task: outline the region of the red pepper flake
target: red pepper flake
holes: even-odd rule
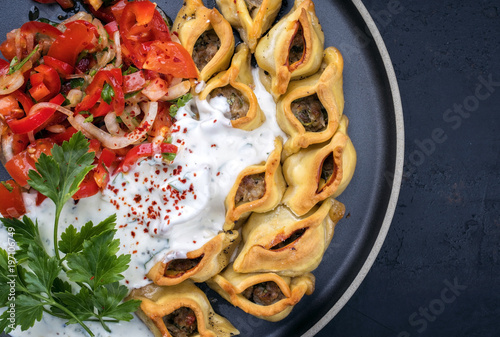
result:
[[[212,144],[211,147],[213,148],[217,146],[216,144]]]
[[[214,119],[213,123],[216,123],[217,121],[218,120]]]
[[[136,235],[134,231],[131,231],[131,234],[133,238],[135,238],[135,234]]]
[[[157,234],[157,228],[154,229],[154,234]]]
[[[140,202],[142,198],[141,195],[137,194],[136,195],[134,198],[134,200],[137,204],[138,203]]]
[[[220,174],[220,172],[217,172],[216,176],[219,176]]]
[[[145,228],[144,231],[144,233],[148,233],[149,232],[148,228]]]
[[[92,280],[96,277],[93,276],[89,279]]]
[[[135,250],[131,253],[133,254],[137,254],[137,250]]]

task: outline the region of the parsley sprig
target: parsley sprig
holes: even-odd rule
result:
[[[67,142],[53,147],[51,157],[42,153],[36,165],[37,172],[29,171],[30,185],[52,200],[56,206],[54,229],[54,256],[49,255],[40,236],[38,223],[25,216],[21,219],[0,219],[11,234],[19,247],[11,258],[4,249],[0,249],[0,307],[15,307],[14,323],[7,309],[0,317],[0,331],[9,332],[19,325],[23,331],[31,328],[36,321],[40,321],[44,313],[67,320],[67,324],[80,324],[90,336],[95,336],[84,321],[99,321],[107,332],[111,332],[107,324],[121,320],[130,321],[133,317],[131,313],[136,310],[141,302],[136,300],[123,301],[129,291],[126,286],[118,284],[130,262],[130,255],[118,255],[120,241],[114,238],[115,232],[116,214],[95,225],[89,221],[79,230],[70,224],[58,239],[58,230],[59,218],[64,205],[78,189],[85,176],[93,167],[94,152],[88,152],[89,144],[81,133],[77,133]],[[12,299],[11,284],[15,284],[15,301]]]

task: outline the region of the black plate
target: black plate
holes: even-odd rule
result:
[[[284,321],[272,323],[255,318],[230,305],[213,292],[202,285],[211,298],[215,311],[228,318],[241,332],[243,336],[311,336],[325,325],[345,304],[367,273],[380,248],[390,225],[399,190],[402,169],[403,147],[403,121],[398,88],[387,52],[378,32],[367,11],[359,0],[316,0],[316,11],[325,34],[325,46],[335,46],[343,53],[345,66],[344,71],[345,114],[349,117],[350,123],[348,131],[357,151],[358,159],[355,175],[349,187],[339,198],[347,207],[347,216],[338,225],[332,242],[321,265],[313,272],[317,278],[315,292],[302,300]],[[64,12],[56,5],[40,5],[31,0],[18,1],[2,1],[0,8],[0,36],[28,21],[28,12],[36,5],[39,9],[41,18],[62,19],[70,14]],[[183,3],[179,1],[157,0],[158,5],[173,19]],[[294,4],[285,0],[280,16]],[[7,179],[8,175],[0,166],[0,179]],[[207,6],[213,6],[214,1],[209,1]]]

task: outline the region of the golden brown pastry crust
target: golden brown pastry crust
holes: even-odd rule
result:
[[[325,145],[321,144],[311,146],[292,155],[285,160],[283,166],[283,172],[286,180],[289,185],[283,197],[283,203],[289,207],[296,214],[300,216],[305,214],[315,205],[319,202],[331,196],[336,197],[342,193],[349,183],[354,173],[357,158],[354,147],[350,139],[347,135],[347,129],[348,121],[346,116],[342,116],[339,127],[337,131],[329,143]],[[333,155],[334,168],[333,173],[326,182],[321,177],[322,166],[326,158]]]
[[[277,137],[275,141],[275,150],[269,156],[265,164],[261,165],[253,165],[248,167],[241,171],[237,178],[235,183],[229,192],[225,200],[226,212],[225,228],[231,228],[236,221],[249,215],[251,212],[260,213],[269,211],[275,208],[281,200],[286,187],[285,181],[283,177],[280,161],[282,146],[281,138]],[[235,198],[239,185],[244,177],[265,172],[265,192],[263,196],[256,200],[239,204],[235,204]]]
[[[198,334],[192,336],[211,337],[227,337],[239,334],[239,331],[226,319],[220,316],[214,312],[205,294],[190,281],[186,281],[180,284],[168,287],[163,287],[152,284],[142,288],[133,290],[129,296],[129,299],[138,299],[142,301],[137,314],[157,337],[172,337],[163,321],[163,317],[182,307],[190,308],[196,316]]]
[[[206,81],[214,74],[227,68],[230,62],[234,50],[235,42],[231,26],[227,20],[226,21],[216,8],[210,9],[206,8],[201,0],[185,0],[184,4],[177,16],[173,25],[173,30],[178,33],[180,42],[192,56],[194,47],[199,37],[206,31],[213,29],[220,40],[220,47],[213,57],[203,69],[199,69],[199,81]]]
[[[296,0],[294,6],[291,11],[278,22],[271,29],[265,36],[260,39],[255,52],[255,56],[259,67],[268,72],[271,79],[271,87],[268,89],[275,99],[286,92],[290,80],[301,78],[311,75],[317,72],[321,65],[324,42],[324,35],[315,13],[314,5],[311,0]],[[296,62],[289,64],[289,59],[290,49],[293,39],[300,28],[302,29],[304,45],[302,57]]]
[[[275,273],[251,273],[245,274],[235,272],[232,265],[229,265],[223,272],[207,281],[207,284],[224,298],[235,306],[250,314],[269,321],[278,321],[286,317],[305,294],[311,295],[314,290],[315,277],[310,273],[291,278],[292,277],[281,276]],[[285,298],[266,306],[257,304],[247,299],[242,294],[246,289],[262,282],[275,282],[281,290]]]
[[[195,267],[184,272],[179,272],[172,275],[168,275],[167,270],[169,262],[160,261],[153,266],[147,275],[156,285],[169,286],[178,284],[188,279],[198,282],[203,282],[215,275],[226,267],[233,252],[239,241],[239,236],[237,231],[227,231],[219,234],[199,249],[187,253],[187,259],[196,259],[201,257],[200,261]]]
[[[344,205],[332,198],[328,198],[320,206],[316,206],[303,217],[297,217],[286,207],[281,205],[271,212],[261,214],[253,213],[243,227],[242,232],[243,246],[233,264],[234,270],[241,273],[272,272],[285,276],[297,276],[314,270],[320,263],[323,255],[333,237],[334,227],[343,216],[345,211]],[[303,233],[298,239],[279,249],[270,249],[288,238],[293,234],[305,229]]]
[[[203,100],[207,99],[212,91],[217,88],[221,88],[230,85],[239,91],[247,101],[249,106],[246,116],[230,121],[233,127],[249,131],[258,128],[265,120],[265,116],[258,103],[257,97],[250,86],[254,86],[251,70],[249,47],[244,44],[240,44],[237,48],[230,67],[227,71],[218,74],[208,82],[206,88],[200,93],[199,98]]]
[[[233,27],[237,29],[242,39],[249,47],[252,53],[254,52],[259,38],[270,28],[278,13],[281,7],[282,0],[263,0],[259,8],[249,13],[249,11],[245,0],[216,0],[217,4],[223,15]]]
[[[302,148],[306,148],[311,145],[328,141],[334,134],[338,127],[343,111],[344,104],[343,87],[343,58],[339,51],[333,47],[329,47],[324,52],[322,70],[316,74],[305,79],[291,82],[285,95],[281,97],[277,103],[277,121],[281,129],[290,136],[284,145],[283,155],[285,158],[292,154],[297,152]],[[308,132],[292,111],[291,106],[294,101],[298,99],[310,96],[316,94],[320,102],[327,112],[328,121],[324,130],[316,132]]]

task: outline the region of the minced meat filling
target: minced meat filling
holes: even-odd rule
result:
[[[199,256],[201,257],[190,259],[176,259],[169,262],[167,266],[167,271],[178,271],[180,272],[189,270],[197,266],[203,257],[204,256]]]
[[[322,165],[321,174],[321,178],[325,180],[326,181],[333,175],[334,171],[334,164],[333,153],[332,153],[325,158]]]
[[[241,92],[230,85],[226,85],[226,86],[214,89],[209,96],[214,97],[218,97],[222,96],[226,98],[230,108],[230,115],[229,117],[232,121],[240,118],[246,116],[249,108],[249,104],[244,97]]]
[[[317,95],[315,94],[310,96],[304,97],[296,100],[291,103],[291,110],[294,115],[301,123],[304,127],[306,131],[311,132],[315,132],[322,131],[325,129],[328,122],[328,114],[326,110],[321,103]]]
[[[279,287],[275,282],[270,281],[268,282],[263,282],[250,287],[246,289],[242,294],[244,297],[253,302],[260,305],[267,306],[273,304],[277,302],[285,297]]]
[[[290,244],[295,241],[299,238],[305,233],[306,229],[307,228],[303,228],[293,232],[291,236],[275,245],[276,246],[271,247],[271,250],[275,250],[280,249]]]
[[[304,39],[302,26],[299,23],[299,27],[297,30],[296,34],[295,34],[290,46],[288,59],[289,65],[291,65],[301,60],[303,56],[305,48],[305,43]]]
[[[197,332],[197,321],[196,316],[193,310],[186,307],[182,307],[163,317],[163,320],[168,331],[174,337],[187,337],[191,336]]]
[[[235,196],[235,204],[242,202],[250,202],[259,199],[263,197],[265,193],[265,173],[257,174],[246,176],[242,179]]]
[[[262,3],[262,0],[245,0],[245,1],[248,11],[252,17],[254,19]]]
[[[221,42],[218,36],[214,30],[210,30],[204,32],[198,39],[195,44],[193,50],[193,60],[200,71],[209,63],[217,52],[221,45]]]

